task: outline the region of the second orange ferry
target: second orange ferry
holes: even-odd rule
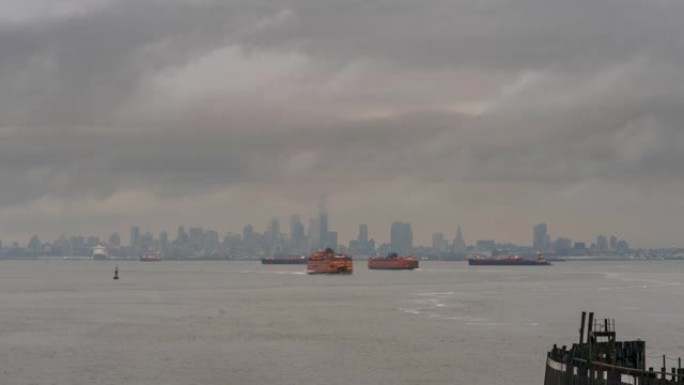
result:
[[[323,251],[317,251],[308,257],[307,266],[307,274],[353,274],[353,262],[351,257],[337,254],[330,248],[328,248]]]
[[[411,257],[400,257],[395,253],[390,253],[387,257],[383,258],[372,258],[368,259],[368,269],[403,270],[410,270],[418,268],[419,263],[417,258]]]

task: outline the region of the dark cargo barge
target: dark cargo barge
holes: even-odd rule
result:
[[[579,339],[579,343],[573,344],[571,348],[555,346],[548,352],[544,385],[667,385],[684,384],[684,371],[681,367],[681,358],[677,368],[668,369],[663,355],[663,367],[655,371],[653,367],[646,368],[646,359],[645,342],[640,340],[630,341],[617,341],[614,324],[614,320],[606,319],[601,322],[594,321],[594,313],[589,313],[588,321],[585,326],[587,312],[582,312],[582,319]]]

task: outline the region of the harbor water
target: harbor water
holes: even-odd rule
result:
[[[645,339],[647,351],[656,365],[665,353],[671,359],[684,352],[684,261],[589,262],[579,261],[556,263],[552,266],[468,266],[466,262],[421,262],[421,268],[414,271],[368,271],[364,261],[355,261],[354,275],[334,276],[308,276],[303,265],[262,265],[258,262],[164,262],[47,260],[43,261],[0,261],[0,384],[141,385],[362,384],[526,385],[543,384],[545,353],[554,343],[569,345],[577,339],[581,311],[595,311],[597,318],[614,318],[619,339]],[[111,279],[118,264],[120,280]]]

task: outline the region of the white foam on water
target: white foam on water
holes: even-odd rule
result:
[[[417,315],[422,313],[419,309],[405,308],[398,308],[398,310],[404,313]]]
[[[437,296],[452,295],[455,293],[453,292],[426,292],[422,293],[421,292],[417,293],[413,293],[414,295],[429,296]]]

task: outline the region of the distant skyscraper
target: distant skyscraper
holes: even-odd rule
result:
[[[443,253],[447,251],[447,241],[446,241],[443,233],[434,233],[432,236],[432,247],[433,251],[439,253]]]
[[[121,240],[119,234],[115,232],[116,233],[112,233],[109,238],[109,245],[116,247],[119,247],[121,242]]]
[[[217,231],[213,230],[207,230],[205,234],[205,248],[206,252],[213,253],[215,253],[219,248],[220,244],[219,235]]]
[[[169,249],[169,236],[167,232],[166,231],[162,231],[159,236],[160,251],[165,257],[168,253]]]
[[[148,231],[143,234],[139,237],[138,247],[140,251],[151,251],[155,249],[154,244],[154,237],[151,232]]]
[[[314,250],[320,249],[320,243],[319,218],[311,218],[309,221],[308,237],[309,243],[309,249],[313,251]]]
[[[572,249],[572,240],[568,238],[560,237],[558,238],[557,238],[554,244],[554,249],[558,252],[566,252],[571,249]]]
[[[337,249],[338,247],[338,233],[335,231],[329,231],[326,238],[327,245],[325,246],[330,248]]]
[[[619,240],[617,243],[616,248],[620,251],[627,251],[629,250],[629,246],[627,241],[623,240]]]
[[[367,224],[361,224],[359,227],[358,241],[362,244],[367,244],[368,242],[368,228]]]
[[[611,235],[609,241],[609,246],[611,250],[615,250],[617,249],[618,239],[615,235]]]
[[[193,251],[200,251],[205,249],[205,233],[202,227],[191,227],[188,229],[189,235],[189,244]]]
[[[280,223],[278,219],[275,218],[270,221],[267,233],[267,240],[269,248],[274,252],[280,248]]]
[[[413,247],[413,235],[412,231],[411,224],[398,221],[392,222],[391,231],[391,238],[390,242],[392,251],[400,254],[404,254],[410,252]]]
[[[134,249],[138,249],[140,240],[140,230],[139,226],[134,226],[130,228],[130,246]]]
[[[548,241],[547,227],[546,223],[541,223],[534,226],[533,231],[533,248],[537,250],[542,251],[546,250],[548,245]]]
[[[185,230],[183,226],[179,226],[177,231],[177,235],[175,241],[179,246],[184,246],[187,244],[189,237],[188,233]]]
[[[492,251],[496,250],[496,241],[494,240],[477,240],[476,242],[476,246],[478,250],[488,251]]]
[[[254,230],[252,225],[250,224],[249,224],[243,227],[243,240],[246,242],[251,242],[254,237]]]
[[[369,239],[368,230],[368,226],[365,224],[360,224],[357,239],[353,240],[350,240],[350,250],[353,254],[360,255],[365,255],[367,256],[374,255],[375,251],[374,241]]]
[[[300,215],[292,215],[290,218],[290,239],[289,243],[290,251],[297,254],[304,254],[308,252],[308,248],[306,236],[304,227],[301,222]]]
[[[608,240],[606,236],[602,235],[598,235],[597,237],[596,246],[598,250],[603,252],[608,250]]]
[[[458,254],[463,253],[466,251],[466,245],[464,240],[463,237],[460,225],[457,228],[456,236],[453,242],[453,252]]]
[[[292,243],[296,243],[300,238],[304,237],[304,228],[302,224],[301,225],[301,220],[299,215],[291,215],[289,229],[290,239]]]
[[[318,238],[318,248],[323,249],[327,247],[330,247],[328,238],[329,230],[328,225],[328,221],[327,200],[325,196],[322,196],[319,201],[318,224]]]

